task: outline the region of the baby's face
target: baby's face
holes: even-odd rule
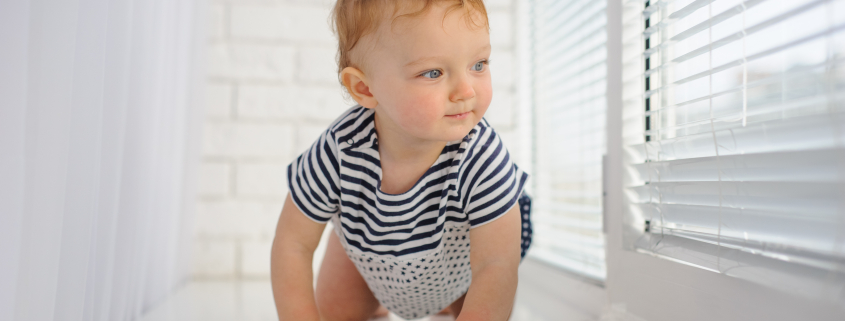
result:
[[[387,120],[393,124],[381,124],[380,128],[392,128],[419,139],[438,141],[453,141],[463,138],[481,119],[492,100],[491,75],[487,63],[491,50],[489,36],[486,28],[468,24],[463,9],[454,10],[444,17],[446,10],[444,5],[437,5],[422,16],[410,18],[399,18],[391,29],[390,23],[385,23],[379,31],[377,43],[365,58],[371,93],[378,102],[375,112],[383,114],[376,118],[383,122]]]

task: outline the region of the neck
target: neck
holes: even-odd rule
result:
[[[439,156],[442,149],[446,146],[447,142],[435,141],[422,139],[409,135],[403,131],[391,121],[377,112],[375,115],[375,125],[379,140],[379,154],[381,159],[395,162],[412,163],[425,162],[429,164],[433,163]]]

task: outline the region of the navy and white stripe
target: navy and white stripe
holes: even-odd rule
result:
[[[374,125],[374,110],[356,106],[347,111],[330,126],[315,143],[288,167],[288,182],[292,198],[297,207],[312,220],[324,223],[336,216],[345,240],[344,244],[364,253],[396,257],[414,257],[439,247],[444,236],[444,231],[450,224],[469,223],[469,229],[483,225],[501,216],[516,204],[528,176],[515,165],[499,137],[484,119],[461,140],[448,143],[437,160],[409,191],[396,195],[382,193],[379,187],[382,175],[378,151],[378,139]]]

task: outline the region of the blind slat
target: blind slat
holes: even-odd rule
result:
[[[624,31],[623,136],[626,181],[625,245],[644,253],[782,289],[795,285],[782,280],[800,280],[807,288],[824,289],[808,295],[823,297],[845,282],[845,206],[845,114],[845,98],[845,47],[838,44],[845,36],[845,23],[841,18],[845,0],[784,1],[758,0],[736,3],[724,0],[659,1],[644,9],[627,8],[622,18],[630,27],[639,24],[639,35]],[[778,272],[778,278],[763,278],[731,272],[736,265]]]
[[[606,1],[578,0],[563,1],[535,1],[533,10],[537,13],[533,59],[536,120],[534,182],[535,238],[530,255],[599,282],[603,281],[605,274],[601,197],[601,175],[601,157],[605,152],[606,68]]]

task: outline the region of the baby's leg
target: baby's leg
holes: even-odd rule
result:
[[[352,262],[347,256],[336,234],[332,232],[327,245],[326,253],[319,272],[316,291],[316,302],[321,318],[327,321],[361,321],[368,320],[379,307],[379,303],[372,293]]]
[[[462,309],[463,304],[466,297],[466,293],[465,293],[458,299],[449,305],[449,312],[453,317],[457,318],[459,315]]]

